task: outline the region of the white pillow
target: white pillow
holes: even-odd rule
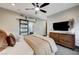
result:
[[[19,42],[20,41],[21,35],[13,34],[15,36],[16,42]]]

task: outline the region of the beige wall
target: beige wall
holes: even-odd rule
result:
[[[13,33],[15,34],[19,34],[19,23],[18,19],[21,18],[25,18],[19,15],[21,14],[19,14],[14,12],[1,8],[0,9],[0,28],[2,29],[3,27],[3,29]]]
[[[75,35],[75,39],[76,43],[75,43],[78,47],[79,45],[79,6],[75,6],[77,7],[74,7],[70,9],[57,13],[53,15],[49,16],[49,20],[51,21],[48,21],[48,34],[50,31],[54,31],[52,27],[53,27],[53,24],[51,23],[58,22],[65,21],[73,18],[75,21],[74,28],[70,31],[68,32],[72,32],[75,33],[76,37]]]

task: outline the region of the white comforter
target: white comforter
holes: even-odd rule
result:
[[[7,47],[7,48],[0,52],[1,55],[33,55],[33,51],[31,47],[26,43],[22,37],[21,36],[19,43],[18,41],[14,47]]]
[[[42,35],[33,34],[33,36],[35,36],[47,41],[48,41],[52,49],[52,53],[50,54],[55,54],[57,51],[58,50],[56,45],[53,39],[52,39],[48,37],[40,36]]]

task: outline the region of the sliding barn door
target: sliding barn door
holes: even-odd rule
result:
[[[20,19],[19,20],[19,34],[22,35],[27,35],[29,30],[28,27],[28,20]]]

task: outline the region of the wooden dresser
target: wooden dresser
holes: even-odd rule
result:
[[[73,49],[74,47],[75,49],[75,35],[73,34],[61,33],[54,32],[50,32],[49,34],[49,38],[50,36],[53,40],[54,38],[54,41],[58,44],[68,47]]]

